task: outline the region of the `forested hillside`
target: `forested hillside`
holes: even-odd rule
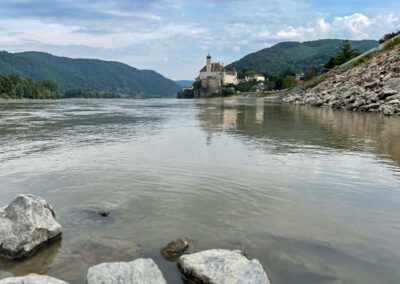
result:
[[[273,74],[290,71],[294,73],[299,72],[303,72],[307,70],[314,69],[318,71],[333,57],[338,53],[339,48],[342,44],[343,40],[333,39],[328,39],[324,40],[310,41],[301,43],[299,42],[283,42],[275,45],[269,48],[266,48],[254,53],[247,55],[241,59],[226,66],[227,71],[234,68],[238,71],[249,70],[254,70],[260,73],[267,74]],[[361,51],[365,51],[377,46],[379,45],[378,41],[372,40],[362,40],[360,41],[350,41],[351,46]]]
[[[60,93],[58,92],[58,88],[57,84],[53,81],[49,80],[45,80],[40,82],[35,81],[29,78],[25,79],[21,78],[17,75],[13,75],[7,76],[0,73],[0,99],[56,99],[60,98]]]
[[[174,82],[151,70],[140,70],[121,63],[90,59],[74,59],[54,56],[46,53],[36,52],[10,53],[4,51],[0,53],[0,73],[7,74],[16,74],[25,78],[31,78],[39,81],[47,79],[54,80],[58,85],[61,92],[71,89],[85,88],[89,89],[122,94],[126,94],[132,97],[173,97],[181,88]]]

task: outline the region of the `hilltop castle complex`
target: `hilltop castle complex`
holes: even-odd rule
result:
[[[209,54],[206,59],[206,65],[200,70],[199,75],[195,81],[200,83],[200,88],[194,90],[195,94],[195,97],[205,97],[210,95],[221,91],[223,86],[231,84],[236,85],[242,81],[247,81],[251,80],[264,81],[265,77],[261,75],[257,75],[249,76],[242,80],[238,79],[236,70],[234,69],[231,71],[226,71],[224,67],[221,63],[212,63],[212,59]]]
[[[218,63],[212,63],[212,60],[210,55],[208,55],[206,61],[206,66],[203,67],[200,71],[198,79],[201,80],[213,79],[220,80],[222,85],[235,84],[239,83],[238,82],[237,77],[237,73],[235,69],[232,70],[234,71],[225,71],[224,67],[222,64]]]
[[[199,75],[195,80],[200,83],[201,88],[195,90],[195,97],[204,97],[212,94],[221,91],[222,86],[230,84],[238,84],[237,74],[236,70],[231,71],[227,72],[224,67],[221,63],[212,63],[212,59],[209,54],[206,59],[206,65],[200,70]]]

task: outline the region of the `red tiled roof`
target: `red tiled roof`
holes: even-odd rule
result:
[[[211,68],[211,72],[222,72],[224,71],[224,67],[219,63],[212,63]],[[199,71],[202,72],[206,72],[206,66],[205,66]]]

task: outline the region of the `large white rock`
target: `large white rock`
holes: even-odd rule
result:
[[[67,284],[69,283],[58,279],[43,275],[31,274],[28,275],[23,277],[11,277],[0,280],[0,284]]]
[[[61,225],[55,219],[55,214],[52,207],[43,199],[37,196],[21,194],[11,203],[7,206],[0,208],[0,256],[11,258],[19,258],[28,255],[36,248],[61,234]]]
[[[161,284],[166,284],[166,281],[159,269],[152,259],[138,259],[131,262],[126,262],[104,263],[90,268],[87,275],[87,284]]]
[[[178,262],[179,267],[187,280],[194,283],[211,284],[269,284],[271,283],[261,263],[257,259],[250,260],[244,256],[237,250],[234,251],[218,249],[214,249],[181,256]]]

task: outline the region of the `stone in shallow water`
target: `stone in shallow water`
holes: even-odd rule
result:
[[[69,283],[58,279],[43,275],[31,274],[28,275],[23,277],[12,277],[1,280],[0,279],[0,284],[67,284]]]
[[[57,237],[61,234],[61,225],[55,219],[55,214],[52,207],[43,199],[37,196],[21,194],[11,203],[7,206],[0,208],[0,256],[8,258],[18,258],[26,256],[45,243]]]
[[[171,242],[161,250],[161,253],[166,260],[171,261],[177,261],[181,255],[183,255],[188,248],[190,243],[190,239],[184,238],[186,239],[179,239],[175,241]]]
[[[61,278],[76,281],[81,284],[83,275],[84,279],[89,268],[100,263],[120,261],[130,261],[142,257],[142,251],[140,246],[131,239],[112,238],[103,236],[89,235],[83,237],[79,237],[75,239],[63,242],[63,247],[55,260],[52,264],[52,271],[53,275],[62,275]]]
[[[184,275],[185,279],[190,283],[203,284],[269,284],[271,283],[261,263],[257,259],[250,260],[244,256],[237,250],[234,251],[218,249],[214,249],[181,256],[178,263],[179,267]]]
[[[131,262],[126,262],[104,263],[90,268],[87,277],[87,284],[111,284],[115,283],[134,284],[165,284],[167,283],[157,265],[150,259],[138,259]]]

